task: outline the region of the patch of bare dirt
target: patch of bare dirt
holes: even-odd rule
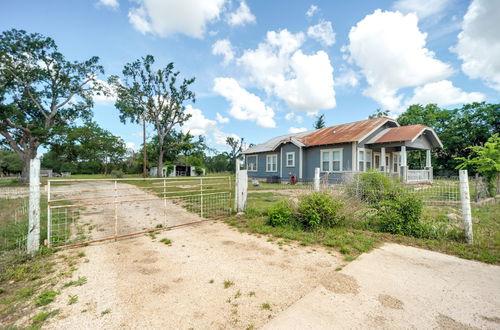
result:
[[[404,305],[402,301],[390,295],[384,294],[380,294],[377,299],[384,307],[386,307],[394,309],[403,309]]]
[[[344,274],[337,272],[330,272],[323,277],[320,283],[327,289],[335,293],[342,294],[357,294],[359,290],[359,285],[354,277],[349,275]]]

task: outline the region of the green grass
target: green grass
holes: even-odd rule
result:
[[[223,284],[224,288],[226,289],[234,285],[234,282],[229,280],[225,280]]]
[[[38,307],[45,306],[53,302],[58,294],[60,294],[58,292],[50,290],[46,290],[36,297],[35,301],[35,305]]]
[[[159,241],[163,243],[166,245],[171,245],[172,243],[172,241],[171,240],[167,238],[164,238]]]
[[[73,281],[71,281],[63,285],[63,288],[66,288],[72,286],[79,286],[83,285],[87,283],[87,278],[85,277],[78,277],[78,279]]]
[[[314,231],[304,231],[289,227],[273,227],[267,224],[267,219],[265,215],[265,210],[277,202],[265,204],[262,197],[255,201],[256,205],[267,205],[263,210],[251,210],[244,216],[234,216],[226,219],[225,222],[243,231],[260,235],[269,235],[276,244],[284,245],[288,241],[293,241],[303,246],[316,245],[322,245],[335,250],[343,254],[346,261],[354,260],[360,254],[371,250],[384,242],[392,242],[419,247],[458,256],[462,258],[476,260],[493,264],[500,264],[500,208],[500,203],[492,204],[473,208],[473,218],[474,244],[470,245],[463,242],[463,228],[453,225],[454,230],[447,230],[437,239],[423,239],[373,231],[363,228],[362,224],[351,223],[333,228],[320,228]],[[448,219],[431,217],[434,211],[426,212],[424,222],[434,221],[435,225],[439,228],[440,224],[446,222],[447,226],[451,226]],[[457,226],[461,226],[460,218]]]
[[[262,309],[267,310],[271,310],[271,306],[270,304],[266,302],[267,303],[263,303],[261,306]]]
[[[43,311],[34,316],[32,320],[33,321],[32,328],[37,329],[39,329],[46,320],[51,317],[58,315],[60,312],[59,308],[55,310],[49,311]]]

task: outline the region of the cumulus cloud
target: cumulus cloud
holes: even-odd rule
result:
[[[368,15],[350,30],[348,48],[351,60],[360,67],[370,87],[364,90],[364,94],[376,100],[386,109],[397,110],[400,105],[402,96],[396,94],[400,88],[417,86],[444,79],[453,73],[451,66],[436,59],[434,53],[425,47],[427,34],[420,31],[418,27],[418,17],[413,13],[405,15],[398,12],[384,12],[378,9],[372,14]]]
[[[306,14],[307,17],[311,17],[319,10],[318,6],[314,5],[311,5],[307,11]]]
[[[248,50],[239,58],[238,63],[242,64],[250,74],[250,78],[256,85],[265,90],[267,94],[276,96],[286,102],[289,107],[295,110],[313,111],[335,107],[335,96],[333,76],[333,68],[326,52],[319,51],[311,55],[304,54],[300,48],[304,41],[305,37],[303,33],[294,34],[285,29],[278,32],[268,31],[266,41],[259,44],[257,48]]]
[[[468,76],[473,79],[481,79],[490,87],[500,91],[500,35],[498,27],[498,22],[500,22],[500,1],[496,0],[474,0],[470,5],[464,17],[462,25],[462,30],[458,36],[458,43],[453,49],[462,61],[462,71]]]
[[[207,24],[218,19],[226,0],[186,0],[182,1],[172,0],[137,0],[138,6],[130,9],[128,15],[130,23],[139,31],[144,34],[149,33],[158,35],[163,37],[175,34],[184,34],[191,37],[198,38],[203,38]]]
[[[232,137],[238,141],[241,139],[239,136],[233,133],[225,133],[221,131],[215,131],[213,135],[216,144],[222,146],[227,146],[226,141],[226,140],[228,137]]]
[[[230,119],[226,117],[224,117],[219,113],[217,111],[216,116],[216,120],[221,124],[229,123]]]
[[[307,131],[307,128],[301,127],[298,128],[293,126],[289,128],[288,132],[291,133],[299,133]]]
[[[191,135],[195,136],[202,135],[206,137],[207,131],[214,131],[218,130],[216,123],[216,121],[206,118],[202,111],[202,110],[194,108],[190,105],[187,105],[185,112],[191,116],[181,127],[181,131],[185,134],[189,132]]]
[[[325,46],[332,46],[335,42],[335,33],[333,30],[332,25],[330,21],[322,21],[316,25],[308,27],[307,35],[312,38],[318,41]]]
[[[485,100],[485,95],[478,92],[466,92],[457,87],[453,86],[452,82],[448,80],[444,80],[436,82],[430,83],[423,86],[415,88],[413,97],[407,102],[407,105],[416,104],[428,104],[433,103],[439,106],[444,106],[476,102],[481,102]]]
[[[355,87],[359,86],[359,74],[351,68],[347,68],[343,66],[339,69],[339,74],[335,80],[336,87],[337,86],[344,86]]]
[[[118,0],[99,0],[98,3],[100,5],[112,8],[113,9],[117,9],[119,6],[119,4]]]
[[[222,55],[224,59],[224,64],[228,64],[230,62],[234,59],[234,54],[231,43],[230,41],[226,39],[222,39],[215,42],[212,46],[212,54],[217,55]]]
[[[293,119],[296,123],[300,123],[299,124],[303,122],[303,117],[294,113],[295,112],[290,112],[285,115],[285,119],[288,121],[292,121]]]
[[[444,11],[451,0],[398,0],[393,4],[393,8],[403,13],[416,13],[420,19],[426,18],[430,16],[438,14]]]
[[[241,1],[239,7],[233,12],[228,15],[227,20],[228,24],[232,26],[243,26],[248,23],[255,23],[256,19],[254,15],[251,13],[250,9],[246,3],[245,1]]]
[[[269,107],[256,95],[249,92],[240,86],[236,80],[232,78],[223,78],[219,77],[214,79],[214,91],[222,96],[231,103],[231,107],[229,114],[233,117],[240,120],[250,120],[255,122],[262,127],[272,128],[276,126],[274,119],[274,111]]]

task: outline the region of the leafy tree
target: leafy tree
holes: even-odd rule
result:
[[[472,151],[466,147],[476,145],[480,145],[485,143],[491,135],[500,131],[500,104],[488,104],[483,102],[463,105],[461,108],[448,110],[439,108],[436,104],[420,105],[412,105],[403,113],[399,116],[398,121],[401,125],[423,124],[432,127],[440,138],[444,147],[433,150],[433,162],[435,167],[439,170],[449,170],[455,168],[458,164],[456,159],[460,157],[467,157]],[[423,162],[423,156],[410,151],[408,159],[410,167],[419,161],[415,160],[418,156],[420,164]]]
[[[234,165],[232,168],[231,165],[231,161],[227,154],[228,153],[222,153],[209,157],[206,158],[205,161],[206,166],[209,172],[215,173],[224,172],[228,170],[229,169],[234,169]]]
[[[109,174],[111,170],[121,168],[126,151],[125,145],[122,139],[113,135],[108,131],[100,127],[94,122],[89,122],[80,127],[74,127],[67,130],[66,134],[55,139],[48,154],[43,159],[43,165],[49,167],[57,171],[69,171],[75,173],[93,174],[98,173]]]
[[[107,89],[97,80],[97,74],[104,74],[103,68],[99,63],[98,57],[94,57],[82,62],[72,62],[66,59],[63,54],[59,52],[54,40],[37,33],[30,33],[20,30],[13,29],[0,34],[0,133],[12,149],[21,157],[23,164],[22,174],[25,182],[29,179],[29,168],[30,160],[36,158],[39,145],[46,145],[52,137],[64,131],[64,126],[78,119],[88,120],[92,117],[93,96],[97,94],[107,94]]]
[[[484,146],[472,146],[467,148],[473,152],[467,158],[463,157],[459,157],[456,159],[462,163],[456,167],[459,169],[473,168],[480,174],[486,178],[488,183],[488,189],[490,196],[494,197],[496,195],[497,187],[496,187],[500,170],[500,134],[498,132],[488,139]]]
[[[389,110],[385,110],[377,109],[375,113],[368,116],[368,119],[372,119],[384,117],[389,115],[390,113],[390,111]]]
[[[327,127],[324,119],[324,114],[322,114],[318,116],[317,115],[316,120],[313,125],[314,129],[319,129]]]
[[[231,149],[227,154],[227,155],[230,160],[230,167],[231,165],[230,171],[235,171],[236,165],[237,160],[239,159],[243,148],[243,143],[244,139],[243,138],[239,140],[233,137],[227,137],[226,139],[226,143]]]
[[[0,173],[4,175],[14,174],[21,173],[22,169],[22,160],[14,151],[6,149],[0,149]]]
[[[123,70],[123,82],[116,76],[110,77],[110,82],[117,90],[117,99],[115,106],[121,111],[122,119],[127,118],[136,119],[142,117],[146,121],[152,124],[158,139],[158,167],[157,176],[161,178],[165,154],[169,147],[164,145],[165,138],[170,135],[176,125],[181,125],[191,117],[185,111],[185,102],[195,101],[195,94],[189,90],[190,85],[195,82],[195,78],[185,79],[179,85],[177,81],[179,72],[174,72],[174,64],[170,63],[164,68],[156,70],[152,68],[155,61],[152,55],[147,56],[126,65]]]

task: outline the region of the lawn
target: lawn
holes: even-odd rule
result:
[[[249,193],[247,212],[242,216],[234,216],[224,220],[229,224],[236,227],[241,231],[262,235],[268,235],[270,240],[275,241],[281,245],[293,242],[303,245],[320,245],[332,248],[343,254],[346,260],[352,260],[362,253],[367,252],[385,242],[391,242],[414,246],[457,256],[462,258],[476,260],[493,264],[500,264],[500,203],[491,204],[477,207],[473,207],[473,216],[474,244],[470,245],[463,242],[462,235],[457,235],[456,239],[445,237],[438,239],[424,239],[397,235],[356,228],[360,227],[349,223],[332,228],[321,228],[314,231],[305,231],[287,227],[274,227],[267,224],[267,210],[281,200],[286,199],[286,195],[271,193]],[[441,216],[434,221],[449,221]],[[428,216],[424,221],[433,221]],[[354,204],[353,209],[358,208]]]

